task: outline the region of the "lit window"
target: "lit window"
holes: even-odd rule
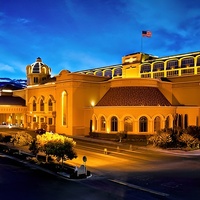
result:
[[[118,131],[118,121],[117,116],[116,118],[115,116],[111,118],[111,131]]]
[[[139,121],[139,131],[142,132],[147,132],[148,130],[148,119],[144,116],[140,118]]]

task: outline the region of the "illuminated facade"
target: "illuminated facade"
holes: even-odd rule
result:
[[[26,104],[20,112],[20,116],[24,127],[30,129],[45,128],[46,130],[69,135],[88,135],[89,131],[105,133],[116,133],[122,131],[126,131],[130,134],[151,134],[166,127],[171,128],[175,125],[184,128],[190,125],[195,125],[199,126],[200,112],[200,52],[196,52],[159,58],[154,56],[138,52],[122,57],[122,64],[109,66],[74,72],[72,73],[67,70],[62,70],[56,77],[51,77],[51,70],[47,65],[42,62],[41,58],[37,58],[36,62],[26,67],[27,75],[27,88],[20,90],[13,91],[13,96],[20,97],[25,100]],[[0,117],[3,116],[7,119],[2,110]]]

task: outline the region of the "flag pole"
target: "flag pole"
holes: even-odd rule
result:
[[[143,50],[143,36],[141,34],[141,53]]]

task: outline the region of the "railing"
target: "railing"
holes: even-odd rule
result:
[[[152,72],[145,72],[139,74],[141,74],[141,78],[154,78],[167,77],[180,76],[195,74],[200,74],[200,66],[196,66],[198,67],[190,67],[180,68],[164,70],[161,71],[161,70],[156,71]]]

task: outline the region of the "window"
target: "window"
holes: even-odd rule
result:
[[[142,132],[147,132],[148,130],[148,119],[144,116],[140,118],[139,121],[139,131]]]
[[[185,130],[188,126],[188,116],[189,115],[185,114],[184,119],[184,124],[185,128],[184,126]]]
[[[96,71],[96,76],[102,76],[102,71],[98,71],[97,73]]]
[[[112,71],[110,70],[106,70],[104,76],[108,77],[112,77]]]
[[[114,70],[114,76],[121,76],[122,74],[122,69],[120,68],[118,68]]]
[[[102,115],[101,120],[101,125],[100,129],[101,131],[105,131],[106,127],[106,122],[104,117]]]
[[[154,63],[153,66],[153,71],[164,70],[164,63],[162,62],[156,62],[158,63]]]
[[[48,109],[49,111],[53,111],[53,104],[51,99],[49,99],[48,104]]]
[[[67,125],[68,109],[67,111],[68,107],[68,96],[65,90],[64,92],[63,90],[62,95],[62,109],[61,107],[62,113],[62,125],[65,125],[63,126]]]
[[[52,118],[48,118],[48,124],[51,125],[53,124],[53,119]]]
[[[127,117],[124,118],[124,131],[127,132],[132,132],[133,130],[133,122],[132,117],[127,116]]]
[[[36,103],[34,99],[33,102],[33,111],[36,111]]]
[[[37,118],[35,117],[33,117],[33,122],[37,122]]]
[[[44,118],[40,118],[40,122],[43,123],[44,122]]]
[[[143,73],[146,72],[150,72],[151,70],[151,65],[149,64],[143,64],[141,67],[141,71],[139,72]]]
[[[161,121],[159,116],[157,116],[154,120],[154,131],[156,131],[156,132],[160,130],[161,128],[160,129],[161,123]]]
[[[166,69],[178,68],[178,60],[171,60],[167,62],[167,64]]]
[[[38,77],[34,77],[34,83],[38,83],[39,81],[38,82]]]
[[[197,64],[195,65],[200,66],[200,56],[198,56],[197,60]]]
[[[194,66],[194,58],[192,57],[190,58],[186,58],[182,59],[181,64],[182,69],[184,67]]]
[[[116,118],[115,116],[111,118],[111,131],[118,131],[118,121],[117,116]]]
[[[42,99],[40,101],[40,111],[44,111],[44,103]]]
[[[165,121],[165,128],[168,129],[169,127],[169,120],[170,122],[169,116],[168,116]]]

